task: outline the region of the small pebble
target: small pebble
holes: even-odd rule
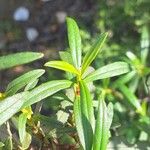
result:
[[[29,41],[31,42],[35,41],[39,34],[37,30],[38,29],[36,29],[32,27],[31,28],[27,28],[26,32],[26,36]]]
[[[29,18],[29,14],[30,14],[28,9],[24,7],[20,7],[16,9],[14,13],[13,17],[15,21],[27,21]]]
[[[56,13],[56,16],[58,23],[64,23],[67,15],[67,13],[63,11],[60,11]]]

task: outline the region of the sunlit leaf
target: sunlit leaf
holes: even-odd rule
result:
[[[71,54],[67,51],[60,51],[59,54],[62,61],[68,62],[68,63],[73,65]]]
[[[71,54],[67,51],[60,51],[59,53],[61,60],[69,63],[70,64],[74,65],[72,59]],[[66,72],[67,78],[68,79],[72,79],[74,76],[72,73],[68,72]]]
[[[23,106],[24,107],[30,106],[31,105],[42,100],[42,99],[46,98],[59,91],[63,89],[69,88],[71,86],[72,82],[68,80],[55,80],[57,81],[53,80],[55,81],[51,81],[44,83],[30,91],[30,93]]]
[[[0,102],[0,125],[1,125],[10,118],[16,113],[19,111],[22,106],[24,102],[25,96],[29,93],[27,92],[23,92],[18,94],[17,94],[10,97],[8,97],[4,99],[1,101]]]
[[[79,74],[79,72],[75,67],[68,63],[64,61],[51,61],[49,62],[48,62],[44,65],[46,66],[59,69],[65,71],[70,72],[75,74]]]
[[[32,137],[27,131],[24,139],[22,142],[22,148],[24,149],[28,149],[30,145],[32,140]]]
[[[0,142],[0,148],[4,146],[4,143]]]
[[[97,110],[96,122],[94,135],[93,148],[95,150],[106,150],[107,148],[108,141],[109,137],[109,132],[110,126],[112,122],[113,114],[113,109],[112,104],[109,104],[108,107],[108,109],[103,98],[103,94],[99,100],[98,111]]]
[[[77,131],[81,144],[85,150],[86,144],[85,138],[84,131],[85,133],[84,129],[82,119],[81,107],[80,100],[81,102],[80,97],[81,96],[76,96],[76,99],[74,101],[74,114],[76,127]],[[89,125],[88,123],[87,125]]]
[[[101,35],[96,42],[92,47],[90,51],[88,51],[83,59],[82,68],[82,73],[84,73],[84,72],[87,68],[92,62],[95,58],[101,49],[105,41],[108,34],[106,33],[105,33],[101,34]]]
[[[25,91],[27,91],[33,89],[37,84],[39,80],[40,79],[32,79],[34,80],[30,81],[31,82],[27,84],[24,90]]]
[[[140,81],[140,77],[138,76],[135,77],[134,75],[134,77],[130,82],[128,86],[129,88],[132,92],[133,93],[135,93],[138,87],[139,81]]]
[[[119,88],[121,91],[125,96],[129,103],[130,104],[136,109],[140,111],[141,111],[142,108],[141,107],[140,103],[138,99],[131,91],[128,87],[125,86],[127,85],[123,85],[119,86]]]
[[[58,121],[63,123],[64,124],[67,122],[69,115],[67,112],[60,110],[56,113],[57,119]]]
[[[27,115],[23,113],[21,114],[20,115],[18,121],[18,126],[19,134],[20,142],[22,143],[24,141],[26,134],[26,129]]]
[[[141,60],[144,65],[146,62],[146,60],[148,56],[149,48],[150,44],[149,37],[149,31],[147,26],[143,26],[142,28],[141,43]]]
[[[43,54],[42,53],[30,52],[19,52],[21,53],[10,54],[5,56],[1,56],[0,59],[0,71],[1,69],[5,69],[15,66],[25,64],[41,58],[43,57]]]
[[[73,62],[75,67],[79,69],[81,66],[81,54],[82,56],[81,47],[81,39],[78,27],[76,23],[73,19],[69,18],[67,18],[67,22],[68,36],[70,50]]]
[[[76,127],[81,144],[85,150],[91,150],[92,146],[93,138],[93,129],[95,125],[94,113],[92,101],[91,96],[87,87],[84,81],[80,81],[80,86],[79,84],[80,91],[80,95],[76,95],[76,98],[74,102],[74,109],[75,121]]]
[[[126,54],[127,56],[131,62],[131,64],[135,67],[141,65],[141,61],[140,60],[135,54],[130,51],[126,52]]]
[[[105,66],[100,68],[88,75],[85,79],[86,82],[89,82],[101,79],[112,77],[126,73],[129,71],[129,67],[127,63],[123,62],[114,62],[116,63],[109,64]]]
[[[6,95],[9,96],[13,95],[14,94],[23,87],[28,84],[34,79],[40,78],[39,77],[43,74],[44,74],[45,71],[42,69],[36,69],[38,70],[33,70],[26,73],[21,76],[20,76],[8,84],[6,91]]]
[[[133,71],[129,72],[129,73],[124,75],[120,77],[116,80],[115,81],[113,84],[113,88],[114,86],[115,88],[119,86],[121,85],[119,84],[125,84],[129,82],[129,81],[135,77],[136,73],[136,71]]]

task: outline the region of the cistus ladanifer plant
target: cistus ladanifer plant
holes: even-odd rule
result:
[[[61,90],[69,88],[74,90],[69,101],[71,101],[72,107],[72,112],[70,122],[71,125],[76,128],[77,136],[73,138],[78,142],[81,149],[88,150],[106,150],[108,142],[110,135],[110,127],[112,122],[113,116],[113,107],[112,103],[106,104],[105,99],[105,92],[103,91],[100,92],[97,101],[94,100],[93,95],[94,93],[91,92],[90,87],[93,82],[98,80],[112,77],[123,74],[129,72],[129,67],[127,63],[120,61],[112,63],[97,69],[90,70],[91,65],[94,60],[101,50],[108,35],[108,33],[104,33],[100,35],[100,36],[83,58],[82,53],[82,47],[80,34],[79,29],[75,21],[71,18],[67,18],[67,23],[69,46],[69,50],[60,53],[61,60],[51,61],[48,62],[44,65],[46,66],[62,70],[67,73],[67,80],[57,80],[49,81],[40,85],[36,86],[38,82],[40,76],[44,74],[45,70],[41,69],[36,69],[28,72],[22,75],[9,83],[5,92],[0,94],[0,125],[4,124],[6,121],[7,129],[9,132],[9,149],[12,149],[12,135],[10,131],[10,126],[8,120],[19,111],[19,117],[17,114],[17,119],[12,119],[19,133],[19,149],[28,149],[32,139],[31,131],[27,130],[27,126],[29,126],[44,137],[39,124],[35,124],[35,116],[33,111],[31,105],[36,103],[56,93]],[[44,56],[40,53],[27,52],[25,53],[21,53],[5,56],[0,57],[0,69],[4,69],[12,67],[20,64],[24,64],[35,60]],[[5,143],[0,143],[2,148],[7,149]]]

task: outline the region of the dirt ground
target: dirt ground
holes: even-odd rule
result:
[[[10,52],[26,50],[32,50],[39,51],[47,49],[54,47],[59,50],[65,47],[64,39],[66,30],[65,25],[64,19],[62,19],[62,15],[74,17],[75,18],[82,23],[83,22],[88,26],[93,23],[92,22],[93,16],[96,9],[96,7],[92,1],[93,0],[62,0],[50,0],[46,2],[44,2],[40,0],[27,0],[23,2],[19,0],[11,0],[6,2],[5,0],[0,0],[0,17],[1,27],[6,24],[9,24],[13,27],[8,27],[11,29],[3,29],[6,27],[3,27],[1,38],[5,44],[4,49],[0,49],[0,50],[2,54],[2,51],[6,50]],[[18,22],[13,20],[13,15],[15,10],[21,6],[23,6],[29,9],[30,15],[28,20],[23,22]],[[28,41],[28,40],[25,35],[25,32],[28,27],[32,27],[37,29],[39,35],[36,40],[32,42]],[[18,34],[20,35],[15,35]]]
[[[11,53],[25,51],[32,51],[43,52],[45,55],[45,59],[57,58],[58,50],[63,50],[67,47],[66,38],[66,33],[65,16],[69,16],[75,18],[79,23],[79,25],[83,23],[87,26],[91,27],[97,8],[96,3],[91,0],[46,0],[48,1],[40,0],[27,0],[23,1],[17,0],[12,0],[8,1],[4,0],[0,0],[0,56]],[[20,67],[15,68],[0,72],[0,91],[3,91],[6,87],[6,86],[11,80],[24,71],[29,69],[29,67],[22,68]],[[14,21],[13,16],[15,10],[20,7],[26,7],[29,11],[29,19],[25,21]],[[34,41],[30,41],[26,36],[26,32],[28,28],[34,28],[38,32],[38,36],[36,37]],[[42,63],[33,63],[33,67],[38,68]]]

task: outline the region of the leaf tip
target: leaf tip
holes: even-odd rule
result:
[[[44,57],[44,54],[43,53],[39,53],[39,57],[42,58]]]
[[[48,65],[49,67],[49,62],[47,62],[43,65],[47,67]]]

